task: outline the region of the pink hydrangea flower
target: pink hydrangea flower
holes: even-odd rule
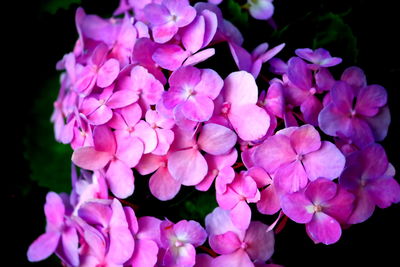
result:
[[[299,223],[305,223],[307,232],[311,239],[316,243],[332,244],[338,241],[341,235],[341,228],[340,223],[345,223],[351,213],[353,208],[354,196],[350,193],[330,180],[323,178],[319,178],[309,184],[304,191],[297,192],[284,195],[281,199],[282,210],[289,218]]]
[[[339,181],[342,186],[352,192],[356,195],[355,208],[347,223],[353,224],[363,222],[371,216],[376,206],[383,208],[389,207],[392,203],[396,203],[400,202],[400,187],[397,181],[393,178],[395,171],[393,167],[389,163],[384,149],[379,144],[371,144],[360,151],[356,151],[348,156],[346,167],[341,176]]]
[[[253,160],[256,165],[262,167],[269,173],[274,174],[274,185],[282,192],[295,192],[305,187],[310,179],[311,182],[319,177],[325,177],[331,179],[339,177],[345,165],[345,158],[335,145],[326,141],[321,141],[318,131],[312,125],[304,125],[300,127],[290,127],[277,132],[275,135],[267,139],[259,146],[254,150]]]
[[[188,0],[163,0],[161,4],[151,3],[145,6],[143,11],[146,18],[149,22],[152,30],[154,40],[159,43],[164,43],[170,40],[178,31],[178,29],[187,25],[192,22],[196,15],[196,10],[190,6]]]
[[[205,241],[207,237],[207,233],[198,222],[182,220],[175,224],[167,220],[160,224],[161,243],[165,251],[162,262],[164,266],[190,267],[195,265],[195,256],[196,254],[195,247],[202,245]]]

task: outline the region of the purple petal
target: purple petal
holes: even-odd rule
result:
[[[202,150],[210,154],[215,155],[220,155],[225,154],[230,151],[235,144],[237,140],[236,134],[230,129],[220,125],[212,123],[208,123],[203,126],[198,139],[198,144]]]
[[[357,97],[357,102],[355,108],[357,113],[366,116],[370,117],[376,115],[381,107],[387,103],[387,94],[386,90],[382,86],[376,85],[371,85],[360,89],[359,93]]]
[[[205,21],[203,16],[197,16],[192,22],[191,24],[190,24],[182,30],[181,35],[182,33],[182,43],[186,50],[191,51],[189,52],[194,53],[201,49],[202,45],[203,45],[203,41],[205,30]]]
[[[342,187],[339,184],[336,196],[334,198],[323,204],[323,212],[332,217],[340,223],[344,223],[343,224],[347,223],[347,221],[354,208],[354,204],[355,196],[351,193],[347,191]]]
[[[336,242],[340,239],[341,233],[341,229],[340,225],[336,220],[322,212],[317,212],[309,223],[306,224],[306,229],[308,234],[312,240],[316,243],[322,243],[327,245],[332,244]]]
[[[373,215],[373,213],[375,208],[375,204],[367,192],[362,192],[364,191],[360,190],[357,195],[354,209],[347,222],[349,224],[355,224],[363,222]]]
[[[106,105],[102,105],[94,111],[94,112],[87,116],[87,120],[88,119],[90,124],[95,125],[102,125],[108,122],[113,117],[113,113],[111,109],[107,106]]]
[[[173,228],[177,238],[181,241],[186,243],[190,243],[196,247],[202,245],[205,241],[207,237],[207,233],[199,223],[195,221],[189,220],[191,221],[182,220],[174,225]]]
[[[218,24],[217,14],[209,10],[203,10],[201,13],[205,20],[205,32],[204,34],[202,48],[208,45],[213,39],[217,30]]]
[[[306,63],[301,59],[297,57],[294,57],[289,60],[288,65],[288,77],[291,82],[298,87],[303,90],[309,90],[312,86],[311,81],[312,83],[312,74],[310,69],[308,68]]]
[[[274,12],[274,7],[271,0],[258,0],[257,2],[249,1],[250,5],[249,11],[252,17],[256,19],[263,20],[267,20],[271,18]]]
[[[167,22],[170,15],[170,13],[168,9],[163,5],[152,3],[150,3],[145,6],[143,10],[145,16],[148,21],[153,25],[159,25],[163,24]]]
[[[337,191],[337,187],[336,183],[324,178],[319,178],[309,184],[306,189],[304,193],[307,198],[312,201],[315,205],[319,205],[324,202],[326,202],[330,200],[336,196]]]
[[[198,52],[195,54],[188,57],[183,64],[183,66],[192,66],[202,62],[206,60],[215,54],[215,49],[213,48],[209,48]]]
[[[183,50],[180,46],[173,44],[166,44],[156,49],[152,56],[152,59],[159,65],[163,68],[169,70],[173,71],[177,70],[180,66],[182,66],[183,61],[190,55],[188,51]]]
[[[318,118],[318,123],[322,131],[327,134],[333,136],[337,136],[339,131],[343,134],[348,137],[352,130],[352,119],[341,109],[337,107],[332,103],[331,103],[320,111]]]
[[[282,210],[289,218],[298,223],[307,223],[311,221],[313,217],[314,211],[314,206],[312,202],[301,192],[294,192],[296,193],[287,194],[283,195],[281,199],[281,204]]]
[[[158,199],[164,201],[174,198],[179,191],[181,186],[181,184],[172,177],[167,168],[160,167],[150,178],[149,183],[149,187],[152,194]]]
[[[29,246],[27,254],[28,260],[32,262],[40,261],[47,258],[48,257],[55,251],[60,239],[60,233],[51,231],[43,234],[40,236]]]
[[[115,80],[119,74],[120,68],[118,60],[112,58],[108,60],[99,68],[98,72],[96,85],[102,88],[104,88],[110,86]]]
[[[227,232],[222,234],[216,235],[211,235],[209,239],[209,243],[211,248],[216,252],[219,254],[229,254],[234,252],[238,249],[239,249],[241,245],[241,241],[238,237],[236,233],[229,231]]]
[[[108,182],[110,189],[115,196],[123,199],[128,197],[133,194],[134,188],[134,177],[132,171],[126,164],[119,160],[113,160],[110,164],[106,173],[106,178]]]
[[[386,137],[391,120],[391,117],[388,106],[384,106],[374,117],[368,117],[367,116],[366,121],[371,129],[376,142],[377,141],[381,141]]]
[[[204,178],[207,173],[207,162],[197,149],[188,149],[184,150],[178,151],[171,153],[168,160],[168,169],[174,179],[175,179],[184,185],[188,186],[197,184]]]
[[[232,106],[230,111],[228,114],[228,118],[239,137],[245,141],[251,141],[259,139],[263,137],[267,132],[270,126],[270,118],[267,112],[262,108],[256,105],[252,104],[245,105],[237,106]]]
[[[211,69],[202,69],[201,75],[201,79],[194,89],[196,92],[206,96],[213,100],[218,97],[224,84],[224,83],[222,79],[218,74],[218,73]]]
[[[103,152],[95,150],[94,147],[82,147],[77,149],[73,152],[72,159],[71,159],[74,164],[84,169],[91,170],[98,170],[106,166],[108,162],[112,159],[113,155],[107,152]]]
[[[178,32],[178,28],[175,22],[174,21],[170,21],[166,23],[152,27],[153,38],[156,43],[164,44],[165,43],[172,39],[174,35]]]
[[[250,53],[245,49],[239,45],[232,43],[228,43],[233,58],[239,70],[243,71],[250,72],[253,66],[253,59]]]
[[[79,264],[79,256],[78,251],[79,253],[78,246],[79,246],[78,235],[77,230],[73,227],[68,227],[63,231],[61,241],[62,239],[62,254],[65,259],[66,262],[72,266],[78,266]]]
[[[323,141],[320,149],[314,152],[307,154],[302,161],[305,169],[307,173],[309,179],[312,181],[320,177],[324,177],[329,179],[333,179],[339,177],[344,168],[345,164],[345,157],[335,145],[327,141]]]
[[[254,264],[250,259],[247,253],[242,249],[239,249],[233,253],[219,256],[212,261],[211,267],[219,267],[223,266],[236,267],[254,267]]]
[[[262,223],[257,221],[252,221],[250,225],[246,232],[246,237],[245,235],[244,241],[247,245],[246,251],[251,259],[254,261],[264,262],[271,258],[274,252],[274,248],[275,242],[274,235],[273,231],[268,231],[268,225]]]
[[[360,68],[356,67],[348,67],[343,73],[341,77],[341,80],[354,87],[355,88],[361,88],[366,86],[367,84],[366,77],[364,73]]]
[[[133,136],[138,137],[142,142],[144,146],[144,150],[143,153],[149,153],[153,151],[156,148],[157,144],[157,135],[154,129],[146,122],[142,120],[141,120],[135,125],[133,133],[130,135]]]
[[[377,206],[381,208],[385,208],[389,207],[393,203],[400,203],[400,186],[397,181],[393,178],[382,178],[374,181],[368,186],[368,190],[371,197],[374,202]]]
[[[45,216],[46,214],[47,227],[54,231],[62,230],[61,229],[61,228],[64,223],[65,207],[61,198],[59,195],[53,192],[49,192],[46,196],[46,202],[44,206]]]
[[[322,103],[314,96],[310,96],[301,104],[300,109],[303,114],[305,122],[310,124],[314,126],[318,126],[318,116],[323,107]]]
[[[192,22],[196,15],[196,10],[191,6],[190,5],[187,0],[164,0],[163,3],[170,11],[172,15],[173,14],[177,17],[176,22],[179,27],[182,27],[187,25]]]

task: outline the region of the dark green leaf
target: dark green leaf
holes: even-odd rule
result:
[[[44,9],[42,10],[51,14],[56,14],[59,9],[67,9],[73,4],[80,4],[81,2],[81,0],[48,0],[46,4],[45,2],[42,7]]]
[[[241,7],[240,4],[233,0],[228,0],[227,7],[229,12],[231,16],[231,19],[229,19],[233,24],[237,23],[240,25],[244,25],[244,26],[248,25],[248,12]]]

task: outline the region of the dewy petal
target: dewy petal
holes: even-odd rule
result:
[[[341,229],[340,225],[336,220],[322,212],[316,212],[313,218],[310,222],[306,224],[306,229],[308,234],[312,240],[316,243],[322,243],[327,245],[332,244],[336,242],[340,239],[341,233]]]
[[[237,140],[236,134],[230,129],[220,125],[212,123],[206,123],[201,130],[200,135],[198,139],[198,144],[202,150],[210,154],[215,155],[220,155],[225,154],[230,151],[235,144]]]
[[[310,153],[305,156],[302,161],[305,169],[307,173],[309,179],[312,181],[320,177],[331,179],[339,177],[343,170],[345,165],[345,157],[335,145],[327,141],[323,141],[320,149],[316,151]]]
[[[238,249],[240,248],[241,242],[238,237],[237,234],[231,231],[222,234],[216,235],[211,235],[209,238],[209,242],[210,246],[216,253],[221,254],[228,254],[232,253]]]
[[[108,162],[112,159],[113,155],[107,152],[103,152],[95,150],[94,147],[82,147],[77,149],[73,152],[72,159],[71,159],[74,164],[84,169],[91,170],[98,170],[106,166]]]
[[[225,80],[223,92],[225,100],[233,105],[256,104],[258,100],[258,88],[256,84],[253,76],[249,73],[245,71],[238,71],[230,74]]]
[[[204,158],[197,149],[187,149],[185,150],[177,151],[170,154],[168,161],[168,169],[174,179],[185,185],[189,186],[198,184],[204,178],[207,173],[208,168],[206,160]]]
[[[296,155],[290,143],[290,139],[286,136],[282,135],[274,135],[265,140],[264,143],[256,147],[253,157],[255,164],[264,168],[267,172],[272,173],[276,171],[281,165],[292,162],[296,159]]]
[[[274,7],[271,0],[259,0],[255,2],[250,0],[247,2],[251,4],[250,5],[249,11],[252,17],[256,19],[263,20],[267,20],[271,18],[274,12]]]
[[[196,94],[189,97],[182,105],[182,110],[185,117],[190,120],[200,122],[206,121],[210,119],[213,113],[214,108],[214,104],[212,100],[208,97],[200,94]]]
[[[96,85],[102,88],[104,88],[110,86],[115,80],[119,74],[120,68],[118,60],[112,58],[108,60],[99,68],[98,72]]]
[[[294,192],[296,193],[286,194],[281,197],[281,202],[282,210],[289,218],[298,223],[307,223],[311,221],[313,217],[314,211],[314,206],[312,202],[301,192]]]
[[[318,132],[313,126],[309,125],[304,125],[293,131],[293,132],[290,136],[290,141],[293,148],[299,156],[300,155],[304,155],[317,150],[320,148],[321,144],[321,140]]]
[[[357,113],[366,116],[370,117],[376,115],[381,107],[387,103],[387,94],[386,90],[382,86],[376,85],[371,85],[360,89],[357,99],[355,109]]]
[[[262,108],[256,105],[252,104],[248,104],[244,105],[236,106],[231,106],[231,110],[228,114],[228,118],[239,137],[245,141],[251,141],[259,139],[263,137],[267,132],[270,126],[270,118],[267,112]]]
[[[43,234],[36,239],[30,246],[27,253],[28,260],[32,262],[40,261],[47,258],[48,257],[55,251],[60,239],[60,234],[61,233],[52,231]]]
[[[126,164],[119,160],[113,160],[110,164],[106,173],[106,178],[108,182],[110,189],[115,196],[123,199],[128,197],[133,194],[134,188],[134,177],[132,171]]]
[[[274,252],[274,248],[275,242],[274,235],[273,231],[268,231],[269,226],[258,221],[254,221],[250,223],[249,229],[247,229],[244,241],[247,245],[246,251],[250,257],[253,261],[257,261],[264,262],[271,258]]]
[[[149,187],[152,194],[158,199],[164,201],[174,198],[179,191],[181,186],[181,184],[172,177],[167,168],[161,167],[150,177],[149,183]]]

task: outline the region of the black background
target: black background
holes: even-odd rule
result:
[[[74,15],[75,5],[68,10],[61,10],[54,16],[42,11],[41,6],[46,1],[18,1],[17,6],[3,10],[11,15],[3,25],[3,64],[7,69],[3,79],[3,97],[2,102],[5,138],[3,146],[3,155],[8,160],[4,164],[2,178],[6,184],[5,198],[1,217],[4,224],[2,233],[7,236],[1,240],[6,249],[1,266],[59,266],[54,259],[36,263],[28,263],[26,259],[26,251],[30,243],[44,231],[45,222],[43,206],[48,189],[40,187],[29,179],[30,171],[28,161],[23,157],[24,145],[22,141],[33,117],[30,112],[36,95],[47,79],[55,74],[54,65],[65,53],[70,51],[77,36],[74,24]],[[399,54],[400,44],[398,39],[399,27],[399,16],[395,1],[364,1],[360,0],[342,1],[319,1],[275,0],[276,12],[275,17],[278,25],[295,21],[306,10],[343,12],[351,8],[351,12],[344,19],[350,26],[358,41],[357,45],[359,52],[357,65],[365,70],[369,84],[382,84],[388,90],[392,121],[388,136],[383,143],[391,162],[399,169],[400,133],[399,101],[400,97],[400,73]],[[285,229],[276,238],[276,252],[273,257],[275,263],[289,266],[399,266],[400,238],[400,205],[394,205],[384,210],[377,209],[371,218],[366,222],[343,231],[341,240],[336,244],[329,246],[313,244],[304,231],[304,226],[289,222]],[[115,1],[86,0],[81,4],[87,12],[106,16],[117,6]],[[311,29],[304,28],[300,31],[294,31],[285,54],[291,56],[294,48],[311,46],[310,40],[306,38]],[[27,194],[22,192],[23,185],[28,185],[31,189]],[[256,35],[248,43],[261,42]],[[340,68],[341,71],[348,66],[346,59]],[[334,56],[342,56],[335,51],[331,51]],[[250,28],[249,33],[255,30]]]

